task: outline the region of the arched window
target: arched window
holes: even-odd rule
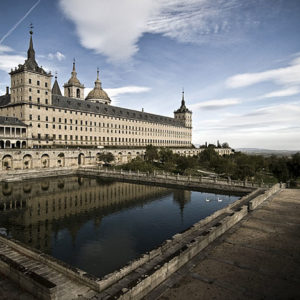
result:
[[[80,98],[80,89],[77,89],[77,98]]]
[[[68,97],[71,97],[71,91],[69,87],[68,90]]]

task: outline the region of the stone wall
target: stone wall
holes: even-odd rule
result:
[[[106,148],[100,149],[82,149],[78,148],[74,149],[63,148],[59,149],[0,149],[0,170],[3,171],[49,168],[72,167],[76,167],[86,165],[97,165],[101,163],[99,156],[102,153],[112,153],[115,159],[113,163],[116,164],[123,164],[128,162],[137,157],[144,157],[145,152],[145,148],[125,149],[110,149]],[[185,156],[192,156],[197,155],[205,149],[187,148],[171,148],[172,152]],[[215,149],[221,155],[227,155],[232,153],[232,149]]]

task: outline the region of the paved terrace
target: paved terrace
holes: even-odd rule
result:
[[[212,244],[199,254],[146,297],[147,300],[160,298],[160,300],[175,299],[231,299],[300,299],[300,190],[287,189],[281,191],[266,201],[259,207]]]

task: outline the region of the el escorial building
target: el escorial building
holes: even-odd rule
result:
[[[0,97],[0,148],[79,148],[86,147],[90,148],[109,147],[113,146],[122,148],[144,147],[149,144],[160,147],[191,148],[192,130],[192,112],[186,108],[183,92],[181,106],[174,113],[174,118],[113,106],[107,93],[103,90],[98,69],[94,88],[84,99],[84,86],[77,77],[75,61],[74,61],[70,79],[63,85],[63,96],[56,77],[53,86],[51,82],[52,75],[39,66],[35,58],[35,51],[33,46],[32,31],[30,31],[30,39],[26,62],[19,65],[9,73],[11,77],[11,90],[7,86],[6,94]]]

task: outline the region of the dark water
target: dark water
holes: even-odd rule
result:
[[[100,277],[113,271],[123,266],[129,261],[154,248],[173,235],[186,229],[201,219],[237,200],[240,197],[161,187],[87,178],[68,177],[57,179],[45,179],[38,181],[28,181],[16,184],[3,183],[0,187],[0,232],[8,235],[74,266]]]

